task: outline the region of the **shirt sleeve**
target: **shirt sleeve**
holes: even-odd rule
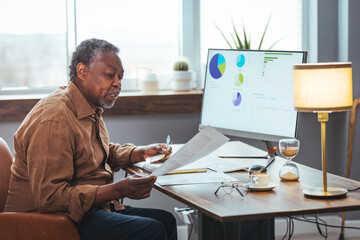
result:
[[[75,173],[74,166],[74,159],[76,147],[75,139],[69,129],[56,120],[42,122],[32,134],[27,150],[27,157],[28,175],[36,209],[41,212],[58,212],[67,214],[72,219],[76,222],[80,222],[83,216],[92,206],[95,200],[98,186],[94,185],[80,185],[72,186],[71,182]]]
[[[129,162],[130,154],[132,151],[136,146],[133,144],[128,143],[123,145],[111,143],[109,145],[109,154],[108,163],[111,168],[114,172],[118,171],[122,168],[129,166]]]

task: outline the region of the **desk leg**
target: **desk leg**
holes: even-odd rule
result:
[[[253,220],[234,222],[220,222],[209,217],[203,214],[199,213],[199,240],[234,240],[232,239],[241,240],[275,240],[274,219],[269,219]]]

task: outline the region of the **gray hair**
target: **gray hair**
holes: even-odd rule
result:
[[[75,80],[73,79],[77,76],[77,72],[76,70],[78,63],[82,62],[83,63],[90,68],[92,63],[94,62],[97,54],[101,51],[101,52],[106,51],[113,51],[117,53],[119,53],[119,49],[117,47],[110,43],[104,40],[98,39],[92,38],[94,39],[83,40],[73,53],[71,63],[69,67],[70,71],[69,72],[69,76],[71,80]]]

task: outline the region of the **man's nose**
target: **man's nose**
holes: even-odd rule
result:
[[[120,88],[121,90],[121,84],[122,86],[121,82],[121,78],[120,80],[117,76],[116,78],[113,82],[113,86],[117,88]]]

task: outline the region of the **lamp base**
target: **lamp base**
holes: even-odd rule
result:
[[[346,189],[342,188],[329,187],[327,188],[327,192],[324,192],[324,189],[321,187],[317,187],[319,188],[312,188],[303,190],[304,196],[310,198],[328,199],[341,198],[345,198],[348,191]]]

